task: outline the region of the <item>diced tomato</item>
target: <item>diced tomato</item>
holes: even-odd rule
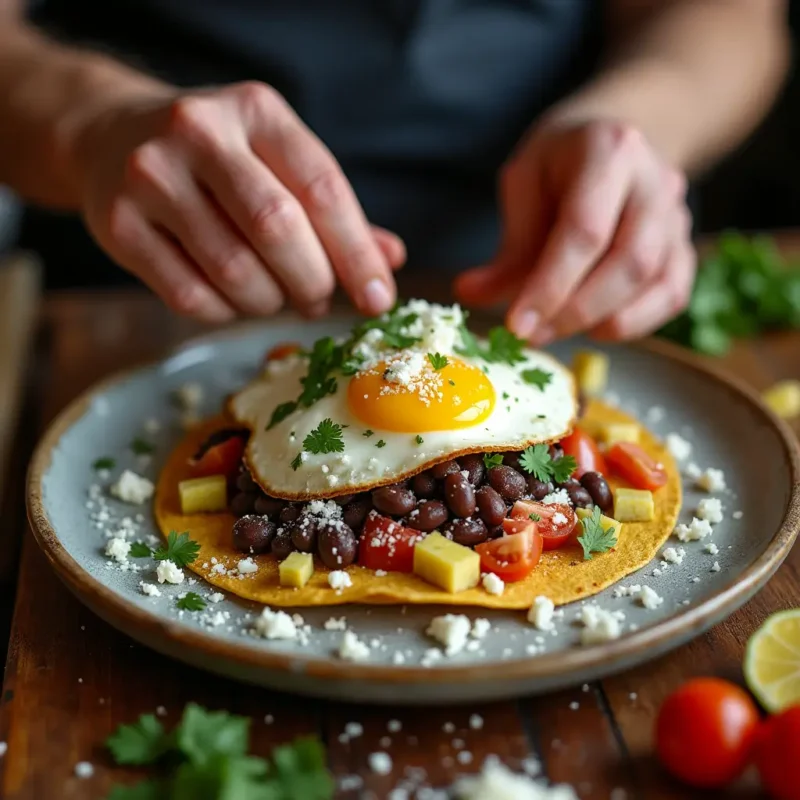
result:
[[[273,346],[265,355],[263,361],[265,365],[271,361],[280,360],[289,356],[297,352],[301,349],[301,344],[294,342],[284,342]]]
[[[542,537],[544,550],[551,550],[559,548],[569,540],[577,524],[577,517],[572,507],[566,504],[544,504],[532,501],[519,500],[515,503],[511,511],[511,517],[519,520],[530,519],[536,520],[539,532]]]
[[[637,489],[655,490],[666,484],[668,478],[664,466],[656,461],[644,450],[638,445],[628,442],[620,442],[615,444],[608,450],[606,457],[609,467],[621,477]]]
[[[412,573],[413,567],[414,545],[424,537],[419,531],[405,527],[391,519],[373,511],[367,516],[359,544],[358,563],[369,569]]]
[[[515,532],[476,546],[475,551],[480,555],[482,571],[493,573],[506,582],[516,582],[526,577],[539,562],[542,551],[542,538],[537,529],[537,524],[531,521],[513,520],[504,520],[504,530],[511,530]]]
[[[242,460],[247,440],[241,432],[235,431],[221,441],[215,442],[211,440],[189,461],[193,477],[203,477],[222,474],[230,478],[237,470]]]
[[[605,460],[594,438],[580,428],[576,426],[571,434],[560,441],[560,445],[564,451],[565,455],[572,456],[577,461],[577,467],[573,475],[578,480],[585,472],[598,472],[602,474],[607,474]]]

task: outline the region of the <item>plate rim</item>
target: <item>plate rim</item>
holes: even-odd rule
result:
[[[113,618],[124,633],[142,641],[167,639],[171,645],[189,648],[211,659],[222,659],[248,669],[294,673],[313,678],[346,682],[361,681],[389,684],[479,684],[496,679],[496,663],[443,664],[430,667],[346,661],[331,655],[324,657],[259,649],[245,640],[241,642],[217,638],[210,632],[179,625],[131,602],[83,569],[61,542],[44,508],[43,481],[61,437],[90,410],[94,397],[149,369],[156,369],[181,352],[199,345],[246,335],[250,329],[276,327],[288,321],[290,314],[271,321],[250,321],[186,339],[157,358],[117,371],[86,388],[50,421],[35,446],[26,475],[26,509],[34,539],[61,580],[86,606],[102,608],[107,619]],[[703,601],[660,622],[606,643],[502,661],[505,680],[534,680],[567,673],[579,673],[629,659],[642,650],[666,651],[686,638],[685,634],[696,635],[735,611],[764,585],[788,555],[800,528],[800,447],[792,429],[765,404],[758,393],[741,379],[691,351],[669,342],[651,337],[637,342],[610,344],[656,353],[714,381],[728,392],[746,401],[777,434],[790,475],[791,490],[780,525],[766,547],[740,575]]]

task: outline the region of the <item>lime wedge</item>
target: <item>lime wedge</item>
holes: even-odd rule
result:
[[[751,637],[746,648],[744,664],[744,675],[749,688],[768,712],[777,713],[794,704],[800,703],[800,609],[791,609],[772,614]]]

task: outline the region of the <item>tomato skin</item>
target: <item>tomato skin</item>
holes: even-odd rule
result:
[[[536,523],[517,519],[506,519],[502,524],[508,535],[478,545],[474,548],[481,558],[481,571],[494,573],[505,582],[516,582],[526,577],[539,562],[542,551],[542,538],[537,529]]]
[[[538,530],[543,540],[543,550],[549,550],[558,549],[570,540],[577,524],[577,517],[571,506],[564,504],[544,504],[533,501],[517,500],[511,510],[511,518],[530,519],[531,514],[539,516],[537,523]],[[555,513],[559,513],[567,520],[558,524],[554,522]]]
[[[789,708],[765,720],[762,725],[754,747],[754,759],[762,784],[774,800],[800,800],[800,778],[798,778],[798,764],[800,764],[800,704]]]
[[[265,365],[271,361],[283,359],[297,352],[301,349],[301,345],[296,342],[284,342],[275,345],[266,353],[263,360],[263,364]]]
[[[573,475],[578,480],[585,472],[598,472],[605,475],[607,471],[606,463],[595,439],[580,428],[576,426],[570,435],[560,441],[560,445],[566,455],[572,456],[577,461],[577,467]]]
[[[240,436],[233,435],[221,443],[209,447],[199,458],[190,460],[190,466],[193,477],[204,477],[214,475],[223,474],[230,478],[235,474],[242,460],[246,444],[245,439]]]
[[[737,778],[748,764],[759,725],[759,715],[755,704],[748,693],[738,686],[722,679],[708,677],[690,680],[675,691],[662,704],[656,723],[656,749],[660,761],[671,774],[689,785],[704,788],[722,787]]]
[[[655,490],[666,484],[668,477],[665,469],[638,445],[630,442],[618,442],[609,449],[606,455],[607,462],[611,469],[637,489]]]
[[[413,567],[414,545],[424,537],[419,531],[405,527],[391,519],[372,511],[367,517],[359,544],[358,557],[358,564],[369,569],[412,573]]]

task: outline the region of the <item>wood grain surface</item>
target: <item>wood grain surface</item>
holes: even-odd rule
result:
[[[496,754],[516,769],[526,757],[537,757],[549,779],[572,783],[583,800],[688,800],[702,796],[672,782],[651,759],[651,732],[656,711],[664,696],[689,676],[710,673],[738,679],[745,640],[771,611],[800,605],[800,553],[796,548],[767,587],[727,621],[673,653],[637,669],[599,683],[543,697],[473,707],[421,709],[361,707],[303,699],[238,684],[179,664],[133,643],[83,608],[57,581],[27,530],[16,530],[24,539],[0,716],[0,737],[9,747],[0,764],[0,797],[10,800],[104,798],[112,784],[136,775],[112,766],[101,745],[113,728],[163,704],[169,724],[176,721],[186,701],[252,716],[253,750],[261,754],[303,732],[323,735],[335,775],[360,775],[363,789],[339,792],[339,798],[385,798],[410,769],[423,768],[433,786],[446,787],[465,767],[457,761],[460,750],[471,752],[475,770],[487,754]],[[40,321],[39,371],[32,395],[40,402],[27,405],[23,426],[37,433],[70,399],[107,373],[154,357],[198,329],[170,315],[153,298],[137,294],[78,294],[48,298]],[[779,378],[800,375],[800,334],[785,334],[738,346],[724,363],[760,390]],[[368,757],[388,735],[394,767],[390,776],[378,776],[369,769]],[[348,742],[339,739],[346,723],[361,722],[365,734]],[[86,760],[95,766],[95,776],[83,780],[74,776],[75,763]],[[749,776],[731,797],[761,797]],[[470,714],[479,714],[485,722],[479,731],[469,726]],[[389,720],[401,721],[400,733],[388,733]]]

